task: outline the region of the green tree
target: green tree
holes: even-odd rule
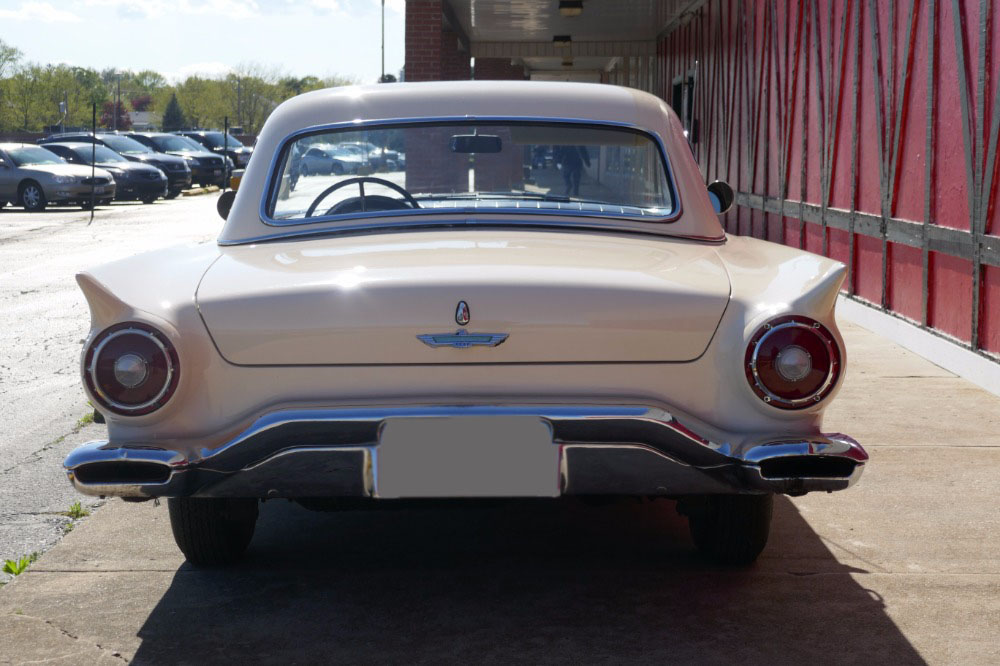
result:
[[[162,129],[165,131],[171,131],[181,129],[186,125],[185,118],[176,94],[172,94],[164,110],[162,120]]]
[[[110,94],[96,70],[80,67],[72,67],[72,76],[76,84],[70,88],[68,96],[68,112],[66,124],[72,126],[90,126],[92,121],[92,104],[102,108],[104,103],[110,99]]]
[[[40,128],[38,121],[38,109],[40,104],[41,78],[45,69],[36,63],[26,63],[16,69],[10,80],[10,92],[11,102],[16,114],[15,126],[19,129],[26,131],[33,131]]]
[[[17,67],[22,56],[22,52],[18,49],[6,43],[0,38],[0,129],[7,129],[6,116],[6,111],[8,106],[10,106],[9,95],[9,87],[5,78],[9,71]]]
[[[167,79],[161,74],[151,70],[142,70],[130,76],[130,89],[135,92],[142,91],[143,93],[152,94],[166,87],[167,87]]]

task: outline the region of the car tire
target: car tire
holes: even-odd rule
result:
[[[177,198],[180,194],[182,192],[178,191],[171,191],[166,194],[164,198],[170,200]]]
[[[47,204],[43,189],[37,182],[28,180],[21,184],[18,191],[18,201],[25,211],[32,212],[36,212],[44,210]]]
[[[304,164],[302,164],[299,168],[299,176],[301,177],[305,177],[309,176],[309,171],[308,167]]]
[[[343,166],[337,163],[331,164],[331,173],[334,175],[343,175],[344,171]]]
[[[773,494],[707,495],[689,499],[681,510],[688,516],[690,531],[695,544],[703,556],[719,564],[734,566],[749,565],[755,561],[767,543],[773,510]]]
[[[239,560],[252,539],[258,514],[258,500],[253,498],[169,498],[168,505],[171,527],[176,544],[192,565],[205,567],[229,565]]]
[[[156,200],[158,197],[154,196],[152,197],[148,197],[144,198],[141,200],[143,204],[153,204]]]

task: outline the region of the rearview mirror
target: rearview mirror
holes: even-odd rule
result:
[[[220,195],[217,201],[217,211],[222,219],[226,220],[233,204],[236,194],[236,192],[232,190],[228,190]]]
[[[730,186],[725,182],[717,179],[707,186],[709,197],[716,212],[719,216],[729,211],[734,201],[734,193]]]
[[[499,153],[502,149],[502,143],[500,137],[495,135],[489,135],[473,134],[471,135],[452,135],[450,143],[450,151],[458,153]]]

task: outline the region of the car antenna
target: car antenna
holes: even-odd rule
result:
[[[91,139],[92,151],[92,157],[91,164],[92,168],[91,185],[91,194],[90,219],[87,226],[90,226],[94,218],[95,199],[96,191],[95,185],[96,163],[96,101],[92,105],[92,135]]]
[[[228,170],[228,166],[226,162],[227,157],[226,152],[228,149],[228,130],[229,132],[228,116],[224,116],[224,131],[223,142],[224,142],[222,155],[223,159],[223,180],[221,192],[225,195],[226,188],[229,178],[227,174]]]

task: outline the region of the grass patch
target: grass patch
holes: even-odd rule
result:
[[[29,555],[23,556],[15,560],[6,559],[1,570],[5,573],[15,576],[19,575],[29,568],[29,566],[40,557],[40,553],[34,552]]]
[[[92,411],[79,419],[76,425],[76,430],[78,431],[84,427],[93,423],[94,423],[94,415]]]
[[[91,513],[81,505],[80,501],[76,501],[70,506],[69,510],[62,514],[76,520],[87,516]]]

